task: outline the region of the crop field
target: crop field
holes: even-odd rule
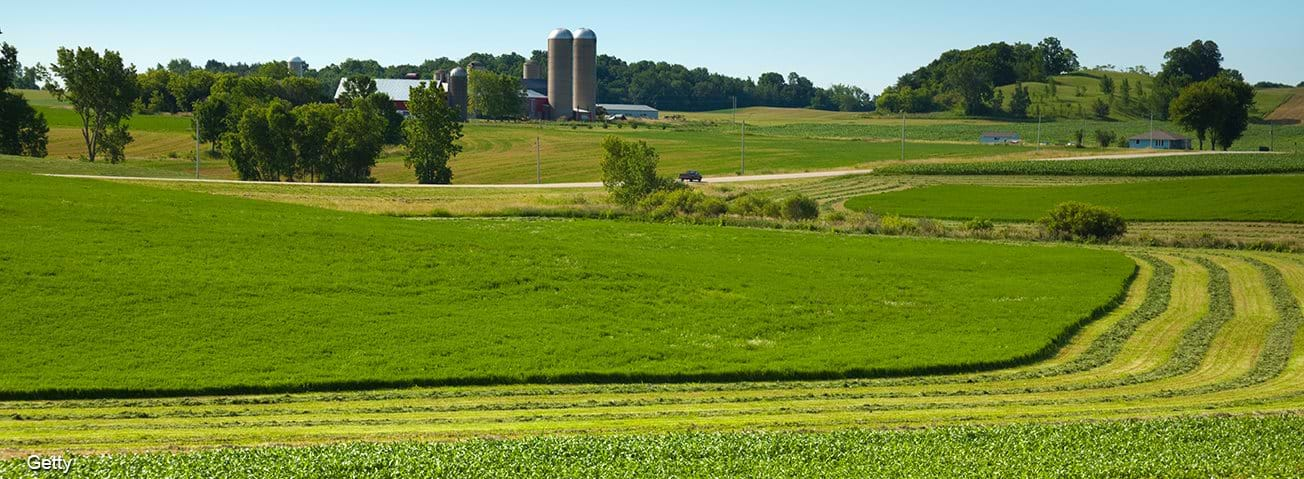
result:
[[[389,385],[570,381],[741,379],[866,376],[976,369],[1031,361],[1047,353],[1061,336],[1121,295],[1134,264],[1115,252],[1070,248],[860,237],[613,221],[407,220],[98,181],[4,174],[0,227],[0,289],[8,299],[0,327],[11,332],[0,339],[0,396],[102,396],[370,387]]]
[[[1275,176],[1196,178],[1079,186],[1003,187],[954,184],[922,187],[854,197],[846,201],[845,206],[854,211],[872,211],[883,214],[951,219],[984,218],[1005,221],[1030,221],[1042,217],[1056,204],[1067,201],[1078,201],[1114,208],[1128,221],[1262,221],[1304,223],[1304,175]]]
[[[1304,348],[1298,347],[1298,332],[1304,325],[1304,255],[1139,249],[1126,251],[1140,268],[1120,306],[1085,326],[1048,360],[997,371],[899,378],[699,383],[558,384],[424,387],[368,391],[130,399],[33,400],[0,402],[0,450],[11,455],[43,451],[120,451],[221,446],[293,445],[348,441],[432,441],[486,437],[507,438],[559,434],[562,438],[520,442],[472,442],[464,448],[494,447],[528,455],[532,444],[620,440],[565,438],[573,435],[660,434],[684,431],[824,431],[958,425],[986,425],[1223,415],[1304,414]],[[1169,448],[1170,454],[1144,454],[1171,467],[1250,467],[1256,464],[1300,465],[1287,455],[1284,463],[1254,460],[1256,452],[1296,445],[1279,445],[1281,428],[1298,430],[1297,419],[1245,419],[1192,420],[1190,429],[1212,433],[1149,443]],[[234,465],[282,454],[310,454],[329,464],[325,457],[342,449],[416,446],[341,446],[306,449],[229,450],[192,456],[149,456],[101,460],[124,467],[179,467],[187,461],[219,461]],[[990,434],[1012,431],[1029,444],[1027,454],[1037,453],[1038,431],[1079,444],[1072,431],[1108,438],[1135,433],[1145,440],[1163,436],[1169,427],[1183,428],[1180,421],[995,429]],[[948,450],[949,439],[930,440],[926,437],[980,437],[985,432],[967,429],[932,429],[940,432],[882,433],[917,445]],[[1247,450],[1217,432],[1226,429],[1231,435],[1263,439]],[[1097,465],[1107,457],[1137,457],[1103,452],[1081,458]],[[812,435],[793,440],[833,441],[826,435]],[[1229,454],[1197,454],[1207,445]],[[1112,439],[1093,444],[1103,447],[1117,443]]]
[[[68,477],[133,477],[160,476],[175,478],[246,477],[308,478],[364,476],[402,478],[452,477],[521,478],[593,477],[762,477],[773,478],[954,477],[958,478],[1033,477],[1052,473],[1060,478],[1127,477],[1286,477],[1304,474],[1304,449],[1297,447],[1304,419],[1298,416],[1273,416],[1257,418],[1203,418],[1052,425],[1024,425],[993,427],[949,427],[908,431],[857,430],[827,433],[690,433],[602,437],[542,437],[519,440],[477,440],[453,443],[365,443],[292,448],[232,449],[197,453],[78,457],[79,464]],[[0,477],[22,476],[20,461],[0,462]]]
[[[1293,124],[1297,125],[1304,121],[1304,88],[1296,88],[1282,92],[1279,97],[1280,101],[1265,118],[1267,120],[1285,124]]]
[[[1304,173],[1304,154],[1210,154],[1136,158],[1111,158],[1059,161],[998,161],[976,162],[938,162],[897,164],[874,169],[876,173],[906,175],[1014,175],[1079,176],[1196,176]]]

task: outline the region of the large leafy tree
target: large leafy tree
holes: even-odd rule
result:
[[[963,102],[963,110],[966,115],[978,115],[986,113],[993,95],[993,87],[989,72],[973,60],[966,60],[952,67],[948,72],[946,80],[947,87],[959,93]]]
[[[1035,49],[1040,55],[1042,61],[1043,73],[1047,75],[1058,75],[1078,70],[1080,66],[1076,53],[1072,50],[1063,47],[1059,39],[1052,37],[1047,37],[1040,42]]]
[[[352,102],[351,107],[341,112],[337,117],[331,131],[327,134],[326,149],[327,160],[322,171],[322,181],[352,183],[372,181],[370,173],[384,145],[385,118],[376,105],[365,98],[358,98]]]
[[[622,205],[631,206],[656,190],[665,188],[675,183],[671,179],[657,176],[656,172],[659,156],[655,149],[643,141],[627,141],[615,136],[608,136],[601,142],[604,154],[601,164],[603,174],[602,181],[614,201]]]
[[[341,111],[339,107],[333,104],[321,103],[312,103],[296,107],[291,111],[296,123],[292,139],[298,163],[298,170],[311,181],[317,181],[322,171],[328,169],[327,139]]]
[[[405,165],[413,168],[419,183],[426,184],[451,184],[452,172],[447,163],[461,151],[461,147],[456,141],[462,137],[462,126],[459,120],[459,112],[449,104],[443,91],[433,85],[423,84],[419,87],[411,88],[408,109],[412,116],[405,122],[404,129],[408,155],[405,159]]]
[[[1226,71],[1210,79],[1193,83],[1184,87],[1171,106],[1170,115],[1176,123],[1196,133],[1202,150],[1206,136],[1210,137],[1210,148],[1221,148],[1225,150],[1241,137],[1248,126],[1250,110],[1254,101],[1253,88],[1234,71]]]
[[[59,48],[57,52],[58,61],[50,69],[62,80],[62,86],[49,82],[45,86],[54,96],[71,104],[81,121],[81,129],[87,152],[87,159],[92,162],[101,154],[114,164],[125,159],[125,145],[131,141],[127,125],[138,90],[134,66],[124,66],[121,56],[116,52],[105,49],[103,56],[90,48],[79,48],[75,49]]]
[[[278,181],[295,178],[297,159],[293,144],[296,124],[288,102],[277,99],[262,106],[244,110],[235,130],[223,135],[224,150],[241,179],[248,180]]]
[[[472,70],[468,77],[468,109],[475,117],[490,119],[516,119],[522,116],[524,107],[520,81],[516,76],[504,75],[485,70]]]
[[[395,145],[402,142],[403,131],[402,126],[404,119],[402,115],[398,112],[393,101],[388,94],[381,92],[375,92],[363,98],[366,101],[370,102],[385,120],[385,125],[382,136],[385,144]]]
[[[0,153],[7,154],[40,157],[46,156],[48,140],[48,127],[43,114],[35,111],[21,95],[6,91],[11,85],[15,74],[20,68],[17,57],[17,49],[6,42],[0,45]]]

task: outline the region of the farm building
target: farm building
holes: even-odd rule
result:
[[[659,110],[645,105],[621,104],[598,104],[597,107],[605,110],[608,116],[622,115],[628,118],[636,118],[659,119]]]
[[[1154,130],[1149,132],[1134,136],[1128,139],[1129,148],[1177,149],[1182,150],[1190,149],[1191,145],[1190,139],[1186,137],[1161,130]]]
[[[1015,132],[983,132],[980,137],[980,143],[985,144],[1001,144],[1018,143],[1020,140],[1019,134]]]

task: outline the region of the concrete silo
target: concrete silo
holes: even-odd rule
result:
[[[574,33],[573,48],[573,110],[587,112],[589,119],[593,119],[596,112],[596,88],[597,84],[596,71],[596,35],[591,29],[581,28]]]
[[[459,119],[465,121],[467,117],[468,93],[468,75],[465,69],[459,67],[454,69],[449,73],[448,82],[448,99],[449,103],[458,113]]]
[[[557,28],[550,33],[547,44],[548,48],[548,99],[552,112],[552,120],[566,118],[572,116],[573,98],[573,81],[573,37],[569,30],[562,28]]]
[[[539,64],[532,60],[527,60],[523,66],[522,78],[528,80],[542,79],[542,75]]]

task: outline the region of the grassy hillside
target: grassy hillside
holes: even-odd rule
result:
[[[761,230],[598,221],[406,220],[97,181],[0,174],[0,290],[7,299],[0,327],[9,332],[0,339],[0,393],[59,390],[93,394],[140,392],[378,386],[414,383],[796,377],[963,369],[1029,358],[1119,294],[1135,265],[1118,253],[1063,247],[1042,247],[779,232]]]
[[[1141,221],[1251,221],[1304,222],[1304,175],[1235,177],[1206,178],[1077,186],[1033,187],[1000,187],[965,185],[939,185],[853,198],[846,202],[847,208],[859,211],[871,210],[880,214],[956,219],[986,218],[995,220],[1030,221],[1042,217],[1056,204],[1067,201],[1080,201],[1117,209],[1125,219]]]
[[[1092,107],[1098,99],[1110,100],[1100,87],[1100,78],[1107,76],[1114,80],[1115,96],[1118,97],[1124,78],[1128,81],[1131,88],[1136,89],[1135,84],[1140,83],[1148,96],[1152,88],[1153,79],[1147,75],[1109,71],[1086,70],[1054,77],[1058,85],[1053,96],[1046,90],[1047,82],[1029,82],[1022,84],[1027,88],[1035,103],[1040,99],[1046,105],[1044,111],[1048,116],[1052,115],[1069,118],[1077,118],[1083,115],[1094,118]],[[1003,93],[1006,102],[1003,108],[1007,108],[1012,97],[1015,85],[1007,85],[996,88]],[[1110,114],[1111,119],[1120,120],[1139,119],[1116,108]],[[1079,96],[1079,87],[1086,90]]]

